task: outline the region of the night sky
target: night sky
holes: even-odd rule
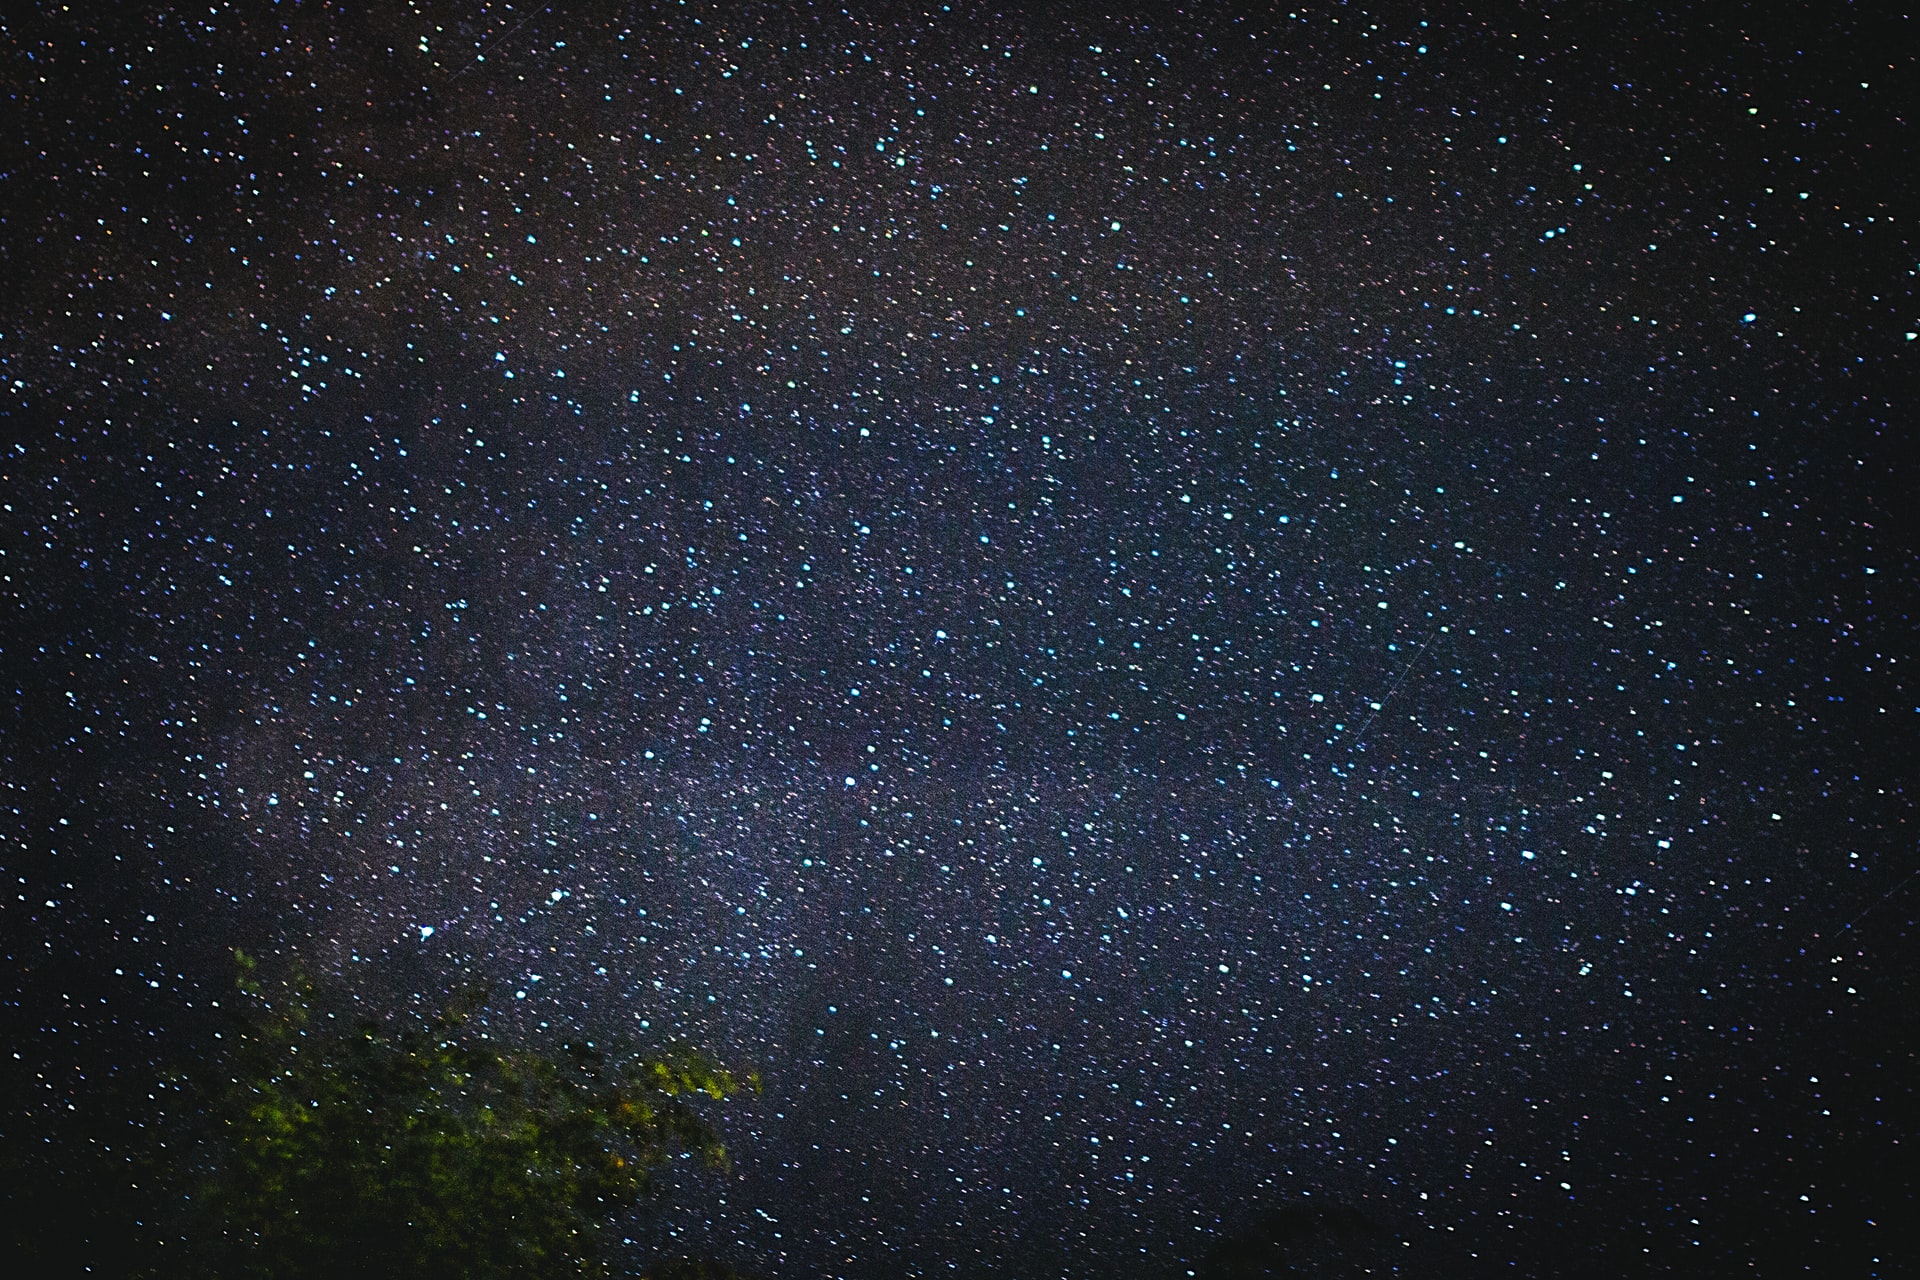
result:
[[[1478,18],[1408,7],[1147,8],[1131,18],[973,6],[419,3],[363,16],[327,4],[39,5],[0,24],[0,607],[0,867],[10,1141],[81,1132],[94,1083],[155,1076],[231,984],[233,946],[304,964],[373,1005],[428,1008],[469,980],[493,983],[490,1023],[522,1035],[688,1039],[765,1074],[765,1093],[722,1113],[735,1173],[681,1183],[625,1257],[637,1270],[661,1243],[783,1278],[1207,1276],[1209,1250],[1280,1211],[1344,1206],[1346,1275],[1912,1275],[1918,856],[1912,407],[1917,378],[1912,23],[1862,6],[1492,6]]]

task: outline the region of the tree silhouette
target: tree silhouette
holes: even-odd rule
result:
[[[1393,1238],[1365,1215],[1347,1206],[1309,1207],[1296,1205],[1274,1210],[1240,1232],[1221,1239],[1208,1252],[1199,1271],[1202,1280],[1266,1280],[1270,1277],[1326,1277],[1385,1274]]]
[[[222,1081],[208,1102],[185,1197],[181,1256],[156,1270],[275,1280],[352,1276],[478,1279],[608,1275],[599,1240],[603,1225],[647,1196],[660,1169],[681,1156],[713,1169],[726,1166],[726,1152],[702,1106],[758,1086],[697,1053],[616,1054],[590,1043],[570,1043],[554,1054],[501,1043],[473,1022],[478,1000],[469,998],[414,1026],[397,1028],[320,1011],[314,982],[298,972],[269,991],[251,957],[239,955],[242,1003]]]

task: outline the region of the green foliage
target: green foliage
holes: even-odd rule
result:
[[[601,1225],[646,1197],[660,1168],[682,1154],[712,1168],[725,1167],[726,1153],[700,1106],[757,1086],[696,1053],[613,1056],[587,1043],[547,1054],[501,1044],[473,1025],[470,1008],[455,1007],[402,1030],[316,1012],[315,984],[299,973],[270,993],[251,958],[239,956],[244,1014],[228,1070],[211,1108],[206,1167],[191,1198],[194,1270],[216,1275],[281,1280],[309,1277],[574,1277],[607,1274],[597,1245]]]

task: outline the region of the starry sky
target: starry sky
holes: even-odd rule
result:
[[[59,1116],[89,1077],[151,1074],[230,981],[233,946],[299,960],[374,1002],[432,1002],[477,977],[519,1033],[684,1037],[765,1073],[766,1092],[725,1115],[734,1175],[671,1196],[653,1234],[767,1277],[1189,1277],[1272,1213],[1338,1204],[1367,1221],[1338,1275],[1895,1274],[1910,1266],[1916,974],[1914,562],[1907,453],[1916,346],[1911,20],[1832,6],[1142,7],[573,3],[33,6],[0,24],[7,129],[0,143],[0,658],[9,695],[0,747],[5,1031],[28,1112]]]

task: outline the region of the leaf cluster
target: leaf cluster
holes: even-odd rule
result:
[[[311,1277],[575,1277],[607,1273],[597,1239],[603,1225],[647,1196],[660,1169],[680,1156],[723,1169],[727,1153],[702,1106],[756,1086],[697,1053],[612,1054],[585,1042],[549,1054],[496,1041],[459,1005],[402,1028],[316,1013],[314,984],[298,972],[270,992],[251,959],[242,955],[240,988],[247,1006],[209,1113],[205,1165],[191,1198],[195,1266],[220,1275],[278,1280]]]

